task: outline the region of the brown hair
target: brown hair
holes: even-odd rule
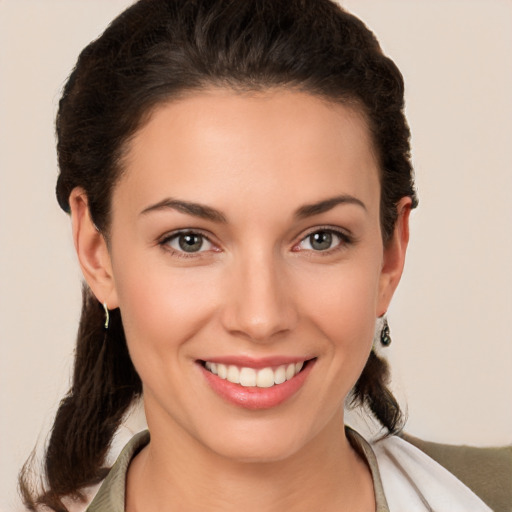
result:
[[[395,64],[383,54],[375,37],[361,21],[329,0],[139,0],[115,19],[102,35],[83,50],[63,92],[57,119],[59,174],[57,185],[57,198],[61,207],[69,212],[69,195],[74,187],[82,187],[87,193],[91,218],[108,240],[112,189],[122,173],[122,156],[130,139],[156,106],[184,92],[214,85],[239,90],[259,90],[271,87],[291,87],[337,102],[354,104],[364,113],[372,133],[381,173],[381,224],[384,243],[390,238],[397,218],[396,204],[407,195],[417,204],[410,161],[409,130],[403,111],[403,79]],[[35,498],[29,488],[26,469],[20,476],[20,488],[26,504],[32,511],[42,504],[56,511],[65,511],[63,496],[81,497],[80,489],[101,480],[106,475],[105,458],[114,434],[129,406],[142,392],[141,382],[129,357],[119,310],[112,311],[109,331],[103,330],[103,308],[85,285],[76,350],[73,383],[58,409],[45,457],[46,489]],[[366,404],[389,433],[400,429],[401,410],[387,387],[388,371],[386,363],[372,352],[353,392],[354,401]]]

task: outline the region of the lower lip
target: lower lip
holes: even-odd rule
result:
[[[315,360],[310,360],[300,372],[291,379],[283,383],[268,388],[250,387],[246,387],[232,383],[215,375],[201,365],[200,366],[208,383],[213,390],[224,399],[237,406],[248,409],[267,409],[275,407],[281,404],[293,396],[303,385],[311,370],[314,365]]]

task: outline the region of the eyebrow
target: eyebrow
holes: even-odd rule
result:
[[[190,215],[219,223],[227,223],[227,220],[223,213],[215,209],[208,206],[193,202],[179,200],[170,198],[167,198],[142,210],[141,215],[160,210],[171,209]]]
[[[193,216],[219,223],[227,223],[227,217],[220,211],[211,207],[197,203],[170,198],[166,198],[161,201],[142,210],[141,215],[160,210],[171,209]],[[340,195],[320,201],[315,203],[304,205],[297,209],[293,216],[298,219],[303,219],[326,212],[341,204],[352,204],[360,206],[366,211],[366,207],[364,203],[355,197],[348,195]]]
[[[303,219],[326,212],[341,204],[352,204],[360,206],[366,211],[367,209],[364,203],[357,198],[350,195],[340,195],[320,201],[316,203],[305,205],[297,209],[294,216],[299,219]]]

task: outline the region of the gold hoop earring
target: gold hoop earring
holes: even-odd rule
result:
[[[103,304],[103,306],[105,313],[105,318],[104,329],[107,330],[108,330],[109,324],[109,311],[105,301]]]

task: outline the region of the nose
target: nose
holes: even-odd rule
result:
[[[272,342],[279,336],[293,331],[298,321],[298,315],[294,302],[293,291],[286,273],[280,265],[270,257],[253,255],[243,261],[239,261],[231,271],[228,290],[226,290],[226,300],[222,315],[223,326],[232,334],[258,342]]]

